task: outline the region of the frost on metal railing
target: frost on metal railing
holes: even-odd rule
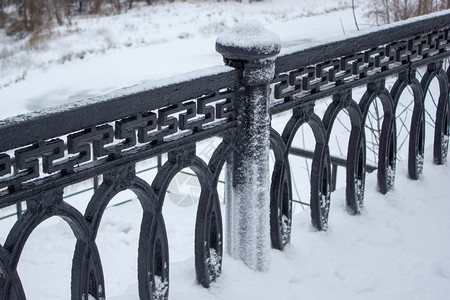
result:
[[[227,65],[235,67],[239,73],[239,83],[242,87],[237,88],[235,103],[237,118],[236,132],[233,138],[234,147],[230,161],[230,165],[227,169],[229,192],[226,199],[228,228],[227,229],[227,250],[230,255],[243,261],[251,268],[257,270],[266,270],[268,266],[268,249],[270,249],[269,223],[270,207],[269,143],[270,139],[269,92],[269,82],[273,78],[275,68],[274,59],[280,50],[280,40],[276,35],[268,31],[258,23],[243,23],[236,26],[219,37],[216,43],[216,50],[222,54]]]
[[[110,161],[123,156],[140,156],[144,150],[150,153],[146,156],[151,156],[166,145],[189,136],[210,130],[221,131],[221,126],[234,119],[234,114],[231,101],[232,94],[225,85],[214,90],[209,89],[199,93],[192,88],[191,92],[195,98],[184,100],[170,99],[164,94],[166,90],[188,89],[182,85],[188,85],[189,81],[185,78],[183,84],[171,84],[160,87],[154,85],[134,87],[123,91],[50,111],[15,117],[2,121],[0,125],[0,138],[3,142],[1,150],[10,150],[12,146],[26,146],[0,154],[0,189],[8,188],[5,193],[22,189],[23,184],[47,174],[59,174],[58,178],[99,165],[94,159],[106,158]],[[216,75],[209,75],[209,69],[206,76],[194,77],[190,80],[207,80]],[[213,71],[224,74],[223,69]],[[32,133],[24,136],[23,131]]]

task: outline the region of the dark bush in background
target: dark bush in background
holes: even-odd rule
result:
[[[147,3],[149,5],[166,2],[174,2],[174,0],[0,0],[0,28],[6,28],[9,35],[32,33],[52,25],[56,22],[61,25],[66,22],[70,23],[71,16],[80,15],[102,15],[119,14],[129,9],[132,9],[134,4],[141,2]],[[246,0],[250,2],[262,1],[260,0]],[[242,2],[242,0],[229,0],[232,1]],[[216,0],[219,1],[227,1],[225,0]]]
[[[407,19],[413,17],[427,14],[441,10],[450,8],[450,0],[372,0],[371,2],[369,16],[376,20],[376,24],[385,24]]]

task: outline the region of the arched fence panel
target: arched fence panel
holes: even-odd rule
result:
[[[370,106],[377,98],[381,101],[383,109],[383,119],[381,127],[381,132],[375,132],[374,134],[378,135],[378,187],[381,193],[385,194],[391,189],[393,188],[395,176],[396,160],[396,133],[394,113],[394,103],[389,92],[385,87],[385,80],[380,81],[368,84],[366,91],[359,103],[363,116],[363,125],[367,127],[367,119],[370,118],[369,113]],[[379,118],[379,111],[378,114],[375,118]],[[374,131],[371,127],[372,134]]]
[[[270,199],[270,230],[272,247],[276,249],[283,250],[286,245],[290,242],[292,223],[292,197],[291,176],[289,162],[287,158],[287,152],[286,147],[280,135],[275,130],[271,130],[270,135],[270,142],[275,158],[275,162],[271,180]]]
[[[353,99],[350,90],[345,92],[333,95],[333,101],[328,107],[323,118],[324,127],[327,131],[327,143],[329,141],[333,125],[339,112],[344,109],[348,112],[351,124],[350,137],[348,143],[347,161],[346,168],[346,201],[348,213],[357,214],[362,210],[364,197],[366,153],[365,138],[363,127],[363,116],[359,106]]]
[[[306,105],[293,110],[293,115],[288,122],[284,129],[282,137],[286,146],[286,152],[293,154],[292,145],[294,138],[297,133],[299,128],[305,124],[309,125],[313,132],[315,140],[315,147],[312,159],[312,164],[310,176],[311,195],[310,198],[311,222],[314,227],[319,230],[325,230],[328,225],[328,217],[330,208],[331,186],[331,168],[329,160],[329,152],[327,142],[327,135],[326,130],[320,118],[314,113],[314,109],[312,105]]]
[[[448,124],[449,120],[448,116],[449,112],[449,89],[448,78],[443,68],[442,69],[443,61],[438,61],[427,65],[427,70],[424,75],[421,82],[424,93],[424,98],[430,91],[430,85],[433,79],[436,78],[439,84],[439,96],[436,107],[436,113],[434,125],[434,140],[433,155],[434,163],[440,165],[445,162],[448,150],[449,125]]]
[[[408,168],[408,174],[411,179],[417,179],[422,176],[423,168],[424,149],[425,141],[425,118],[424,95],[421,84],[416,77],[416,70],[411,68],[400,73],[391,91],[391,95],[394,102],[394,106],[397,118],[399,113],[398,105],[401,95],[406,92],[407,87],[411,87],[412,95],[413,110],[412,114],[411,123],[404,126],[409,126]]]
[[[221,210],[214,177],[207,165],[199,158],[195,154],[195,146],[191,145],[182,150],[178,150],[169,152],[168,161],[162,167],[155,178],[152,187],[156,191],[158,206],[162,207],[168,186],[170,182],[178,172],[187,167],[191,168],[196,174],[201,186],[201,191],[197,211],[195,230],[195,260],[196,278],[197,282],[207,288],[220,275],[222,266],[223,246],[223,236]]]

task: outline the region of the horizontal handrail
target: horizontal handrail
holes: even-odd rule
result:
[[[104,96],[96,97],[81,101],[35,112],[16,116],[0,121],[0,152],[28,145],[35,142],[61,136],[93,126],[107,123],[141,113],[150,111],[182,102],[182,101],[200,97],[231,86],[235,85],[235,74],[231,68],[224,66],[217,66],[180,76],[176,76],[160,81],[154,81],[116,91]]]
[[[444,24],[450,24],[450,10],[447,10],[394,23],[377,27],[334,39],[329,39],[318,42],[312,45],[303,45],[288,48],[277,57],[276,62],[276,73],[281,73],[291,70],[293,65],[300,67],[311,65],[336,58],[351,55],[361,51],[373,48],[396,41],[398,41],[412,37],[441,29]]]

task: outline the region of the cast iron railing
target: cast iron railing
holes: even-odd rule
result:
[[[261,242],[270,233],[272,248],[283,249],[290,239],[292,214],[291,172],[288,160],[293,139],[301,125],[308,124],[313,131],[316,145],[312,157],[310,208],[313,226],[320,230],[327,229],[332,177],[328,142],[336,117],[341,110],[349,111],[351,129],[346,163],[346,200],[349,213],[358,214],[363,206],[366,165],[366,146],[364,129],[369,107],[378,98],[384,109],[378,156],[378,188],[384,194],[394,185],[396,159],[396,109],[400,96],[408,86],[413,90],[414,106],[410,129],[408,167],[410,179],[417,179],[422,175],[425,125],[425,95],[433,78],[438,79],[440,91],[435,120],[434,149],[434,163],[443,165],[447,155],[449,131],[449,69],[443,70],[443,60],[450,55],[450,13],[444,12],[404,22],[350,37],[283,54],[275,59],[280,47],[271,40],[260,49],[254,45],[246,50],[244,46],[219,39],[217,47],[230,67],[213,68],[169,82],[132,87],[112,94],[45,111],[14,117],[0,122],[0,209],[26,202],[26,209],[12,228],[4,244],[0,248],[0,299],[26,299],[17,267],[22,251],[32,231],[45,220],[57,215],[69,224],[76,238],[71,280],[72,299],[105,299],[105,290],[101,259],[96,243],[96,236],[102,216],[110,200],[121,191],[130,189],[137,195],[143,210],[138,252],[138,284],[140,299],[166,299],[169,291],[169,268],[168,245],[162,209],[167,189],[172,178],[184,168],[190,167],[197,176],[201,186],[195,229],[195,268],[198,283],[206,287],[220,275],[223,250],[222,218],[217,189],[219,174],[227,160],[227,208],[228,213],[227,248],[230,254],[241,259],[254,269],[265,269],[264,245],[248,245],[244,247],[232,236],[239,227],[239,220],[235,221],[235,205],[246,198],[238,193],[265,183],[265,163],[269,142],[276,156],[270,187],[258,189],[256,193],[263,203],[255,209],[268,215],[263,220]],[[65,187],[103,174],[103,179],[83,214],[63,200]],[[136,176],[136,163],[168,152],[168,159],[150,184]],[[196,143],[215,136],[224,138],[208,163],[196,156]],[[270,118],[260,120],[251,114],[260,109],[258,116],[267,116],[290,111],[292,116],[281,134],[270,128]],[[330,96],[332,100],[322,118],[315,114],[314,105],[316,101]],[[352,99],[352,88],[363,86],[368,90],[358,102]],[[398,76],[395,84],[389,92],[385,86],[386,76]],[[255,166],[254,182],[243,167],[248,161]],[[420,82],[416,77],[417,67],[426,67],[426,72]],[[268,97],[271,90],[274,101],[270,106]]]

